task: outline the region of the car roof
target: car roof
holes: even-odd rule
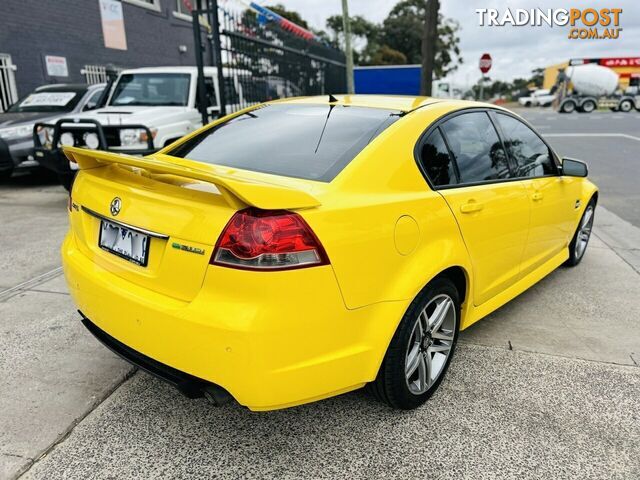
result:
[[[336,101],[335,104],[349,106],[357,106],[373,108],[382,108],[404,112],[408,112],[423,107],[431,105],[439,104],[440,106],[449,105],[452,110],[476,107],[485,107],[496,108],[495,105],[472,101],[449,99],[444,99],[422,96],[384,95],[375,95],[356,94],[352,95],[332,95]],[[303,97],[298,97],[276,100],[268,103],[286,103],[317,104],[325,104],[329,103],[329,95],[319,95],[321,96]]]
[[[56,92],[63,91],[70,91],[68,90],[77,91],[83,91],[91,87],[93,85],[83,84],[49,84],[47,85],[43,85],[36,88],[35,91],[39,92],[46,91]]]

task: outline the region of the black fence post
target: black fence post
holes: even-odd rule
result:
[[[210,5],[212,24],[213,45],[215,61],[215,65],[217,69],[217,74],[220,103],[220,116],[226,116],[226,102],[225,85],[223,69],[223,64],[221,50],[219,15],[218,0],[210,0]]]
[[[209,121],[207,107],[207,99],[205,87],[202,42],[201,32],[199,20],[200,11],[193,9],[192,15],[196,61],[197,69],[197,79],[198,109],[201,113],[203,126],[210,122]]]

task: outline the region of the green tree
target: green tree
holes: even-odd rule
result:
[[[354,47],[354,60],[356,64],[365,65],[380,65],[403,64],[407,64],[407,59],[404,53],[381,43],[381,37],[383,31],[381,25],[369,21],[360,15],[356,16],[350,17],[352,34],[356,41],[356,45],[361,44],[361,48]],[[327,28],[332,36],[332,44],[338,48],[344,48],[342,16],[338,15],[333,15],[327,19],[326,24]]]
[[[421,49],[425,15],[426,0],[403,0],[397,3],[383,22],[379,40],[380,44],[385,45],[404,54],[409,64],[421,64]],[[434,78],[442,78],[457,69],[459,64],[463,61],[460,50],[458,33],[460,29],[459,23],[454,20],[438,16],[438,30],[434,71]]]
[[[544,82],[544,73],[545,69],[543,68],[536,68],[532,70],[532,76],[530,80],[530,82],[534,83],[538,88],[541,88]]]
[[[407,58],[403,53],[393,49],[386,45],[383,45],[371,56],[370,60],[370,64],[375,65],[400,65],[407,64]]]

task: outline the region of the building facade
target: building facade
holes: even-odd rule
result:
[[[194,39],[190,11],[192,5],[197,5],[197,0],[0,0],[0,102],[12,103],[4,97],[25,95],[40,85],[54,83],[81,83],[91,80],[93,84],[104,73],[104,67],[111,64],[120,69],[150,66],[177,65],[195,65]],[[205,62],[210,58],[207,52]]]

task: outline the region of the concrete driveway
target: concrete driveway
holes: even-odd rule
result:
[[[160,381],[132,369],[96,342],[83,328],[62,282],[57,250],[66,229],[66,195],[61,188],[23,177],[0,187],[0,242],[6,247],[0,251],[0,331],[3,339],[0,359],[0,478],[359,478],[640,478],[640,265],[636,262],[640,241],[640,228],[608,209],[605,195],[597,212],[594,236],[582,265],[574,269],[561,268],[509,304],[464,332],[451,368],[439,392],[424,407],[412,412],[394,412],[360,391],[284,411],[253,413],[235,405],[216,409],[204,400],[189,401]]]

